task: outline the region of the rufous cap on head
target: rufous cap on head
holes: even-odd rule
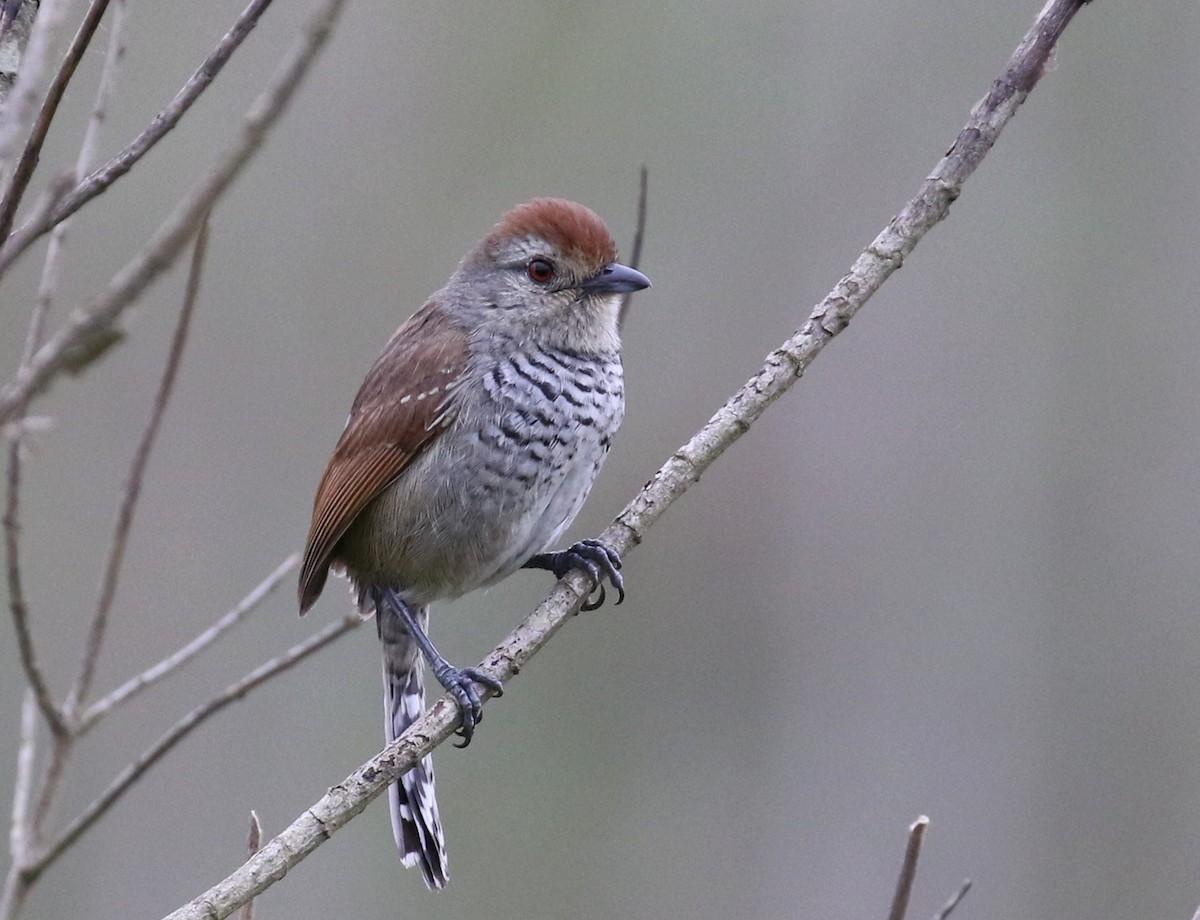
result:
[[[604,222],[596,213],[581,204],[558,198],[536,198],[509,211],[481,245],[487,249],[497,241],[525,237],[536,237],[544,240],[572,261],[597,269],[617,259],[617,246]]]

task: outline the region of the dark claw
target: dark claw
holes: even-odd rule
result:
[[[444,688],[455,699],[460,709],[463,724],[457,733],[463,740],[455,747],[466,748],[472,739],[475,728],[482,720],[483,710],[483,702],[475,686],[477,684],[492,690],[497,697],[503,695],[503,685],[498,679],[476,668],[458,669],[446,664],[444,668],[435,670],[435,675]]]
[[[561,578],[571,569],[579,569],[586,573],[593,583],[593,593],[598,591],[599,595],[595,601],[585,601],[581,609],[587,611],[595,610],[605,602],[606,596],[603,581],[608,580],[618,592],[617,605],[621,604],[625,597],[622,577],[620,573],[622,562],[618,553],[597,540],[582,540],[563,551],[541,554],[532,558],[524,567],[544,569],[552,572],[557,578]]]
[[[606,599],[603,583],[605,578],[618,590],[617,606],[621,604],[625,597],[622,577],[620,573],[622,562],[618,553],[596,540],[584,540],[575,544],[564,552],[568,559],[568,567],[581,568],[588,573],[599,591],[600,597],[593,603],[585,604],[581,609],[594,610],[601,606]]]
[[[598,598],[594,601],[586,600],[581,606],[581,610],[588,612],[595,610],[602,606],[606,599],[606,592],[603,583],[597,581],[597,590],[599,594]]]

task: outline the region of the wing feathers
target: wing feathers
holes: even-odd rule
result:
[[[299,581],[299,599],[302,613],[312,606],[322,590],[339,541],[370,502],[380,494],[422,453],[453,416],[451,393],[465,370],[468,354],[468,333],[453,324],[434,300],[429,302],[397,331],[367,375],[354,402],[349,419],[318,488]]]

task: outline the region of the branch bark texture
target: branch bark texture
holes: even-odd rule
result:
[[[936,223],[942,220],[961,189],[1044,72],[1058,38],[1086,0],[1049,0],[985,98],[976,105],[952,146],[908,204],[872,242],[793,336],[768,355],[762,369],[747,381],[688,443],[677,450],[599,538],[622,554],[641,542],[646,532],[732,443],[745,433],[770,404],[786,392]],[[167,920],[221,920],[279,879],[362,810],[422,757],[450,736],[460,721],[457,706],[444,696],[400,738],[333,788],[225,880],[168,916]],[[534,612],[481,663],[484,669],[508,682],[579,608],[588,587],[586,576],[573,571],[560,581]]]

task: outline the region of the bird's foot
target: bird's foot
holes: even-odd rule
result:
[[[622,603],[625,597],[622,577],[619,571],[622,565],[621,557],[616,551],[596,540],[582,540],[563,551],[539,554],[528,561],[524,567],[548,570],[561,579],[569,570],[578,569],[586,573],[592,580],[594,586],[593,593],[598,590],[599,596],[594,602],[586,600],[581,609],[587,611],[594,610],[602,606],[606,598],[603,580],[607,579],[618,592],[617,604]]]
[[[482,720],[483,702],[475,684],[491,689],[497,697],[503,695],[503,686],[500,680],[476,668],[471,667],[460,669],[454,667],[442,658],[433,663],[433,672],[443,687],[455,700],[460,708],[462,724],[457,734],[463,739],[457,747],[464,748],[470,744],[476,725]]]

